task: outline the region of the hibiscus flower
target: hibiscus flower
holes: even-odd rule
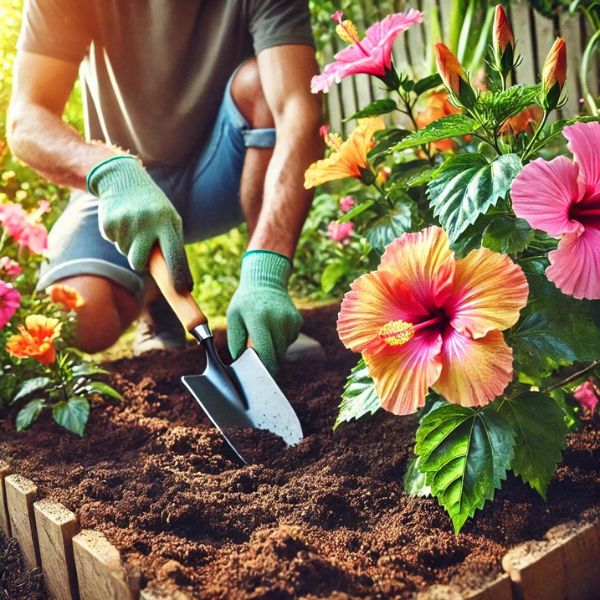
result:
[[[28,315],[25,320],[25,326],[18,326],[19,333],[12,336],[7,341],[6,348],[9,353],[18,358],[33,358],[45,365],[49,365],[55,362],[56,356],[56,350],[54,344],[54,340],[60,336],[62,326],[58,319],[46,317],[42,315]]]
[[[400,415],[412,413],[423,405],[430,386],[450,402],[464,406],[484,406],[501,394],[512,378],[512,349],[507,345],[501,332],[517,322],[520,310],[527,304],[528,285],[522,270],[506,256],[481,247],[458,261],[450,249],[446,233],[440,227],[430,227],[418,233],[407,233],[387,246],[378,269],[355,280],[342,303],[337,326],[340,339],[351,350],[362,353],[383,408]]]
[[[10,284],[0,279],[0,329],[2,329],[10,320],[20,305],[21,298],[19,292]]]

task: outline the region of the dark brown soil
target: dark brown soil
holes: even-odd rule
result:
[[[300,416],[306,437],[298,446],[280,451],[267,440],[261,463],[242,467],[236,463],[224,442],[180,384],[179,376],[201,370],[197,348],[110,363],[115,382],[128,400],[122,405],[108,403],[94,409],[85,440],[63,432],[47,420],[18,435],[10,420],[0,421],[0,451],[19,471],[35,480],[44,494],[58,500],[77,513],[83,527],[102,530],[144,579],[170,580],[190,590],[199,598],[409,598],[414,591],[434,582],[446,583],[457,577],[491,577],[500,571],[500,559],[509,547],[523,541],[542,537],[550,527],[566,520],[588,518],[600,498],[600,422],[588,423],[582,432],[570,436],[564,462],[551,485],[546,503],[517,479],[510,477],[496,497],[456,538],[446,515],[434,499],[413,499],[403,491],[402,479],[414,442],[414,421],[383,413],[341,427],[335,434],[331,429],[345,376],[357,358],[342,348],[334,332],[335,308],[314,313],[308,320],[306,332],[324,342],[327,359],[285,365],[278,380]]]
[[[29,572],[25,569],[17,541],[13,539],[8,540],[0,530],[0,600],[46,600],[48,597],[44,590],[42,574],[39,568]]]

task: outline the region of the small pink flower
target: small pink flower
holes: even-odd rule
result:
[[[17,262],[6,256],[2,256],[4,257],[0,257],[0,274],[3,274],[11,276],[15,276],[21,274],[22,270],[21,266]]]
[[[0,329],[2,329],[10,320],[19,307],[21,298],[19,293],[12,285],[0,280]]]
[[[32,225],[29,225],[22,233],[18,240],[20,245],[27,248],[32,252],[36,254],[42,254],[47,248],[47,242],[48,234],[46,228],[41,224],[36,224]]]
[[[339,204],[340,210],[344,213],[349,212],[356,205],[356,201],[354,197],[350,195],[346,195],[340,199]]]
[[[414,9],[410,9],[405,13],[399,13],[388,15],[382,20],[369,27],[364,38],[359,40],[354,27],[349,21],[342,21],[342,12],[338,11],[332,17],[339,22],[338,33],[342,28],[351,44],[335,55],[335,61],[326,66],[322,74],[312,78],[311,89],[313,93],[323,92],[327,93],[333,85],[348,76],[356,74],[368,74],[384,79],[393,71],[392,62],[392,47],[397,36],[413,25],[422,21],[422,13]]]
[[[573,394],[575,398],[586,412],[593,414],[599,401],[598,390],[592,382],[588,380],[582,384],[575,390]]]
[[[50,205],[48,201],[42,200],[34,211],[28,213],[18,204],[8,204],[0,205],[0,225],[5,228],[6,233],[22,246],[29,249],[32,253],[41,254],[47,247],[47,231],[44,225],[40,223],[41,216],[50,210]]]
[[[10,237],[11,237],[17,240],[27,225],[27,214],[21,206],[17,204],[4,204],[0,206],[0,223]]]
[[[327,233],[330,240],[345,245],[350,244],[350,237],[354,229],[354,224],[351,222],[344,222],[332,221],[328,226]]]
[[[537,159],[525,166],[513,182],[511,192],[514,211],[517,216],[526,220],[530,225],[560,239],[557,249],[548,254],[550,265],[546,270],[546,276],[564,293],[579,299],[600,299],[600,161],[598,151],[600,144],[600,122],[581,122],[564,128],[563,134],[574,157],[574,162],[562,155],[550,161]]]

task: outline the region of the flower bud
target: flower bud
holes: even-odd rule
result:
[[[474,106],[476,99],[475,93],[468,80],[464,69],[456,57],[447,46],[442,43],[437,43],[435,47],[438,70],[441,77],[445,85],[459,103],[466,108],[470,108]]]
[[[552,110],[558,106],[560,101],[566,78],[567,61],[566,60],[566,44],[564,39],[559,37],[554,43],[545,61],[542,73],[541,103],[543,108],[547,110]]]
[[[493,49],[496,69],[504,75],[508,74],[514,66],[515,56],[515,40],[505,11],[502,5],[500,4],[496,6],[494,19],[493,32]]]

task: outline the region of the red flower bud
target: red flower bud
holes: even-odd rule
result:
[[[502,5],[497,5],[495,12],[493,30],[493,47],[496,66],[497,70],[506,75],[514,66],[515,42],[513,34],[505,11]]]
[[[547,110],[551,110],[557,107],[566,79],[567,60],[566,57],[566,41],[562,38],[557,38],[552,47],[545,61],[542,73],[542,105]]]
[[[442,43],[437,43],[435,47],[438,70],[441,77],[445,85],[459,103],[467,108],[471,108],[475,103],[476,99],[474,91],[471,87],[463,67],[449,48]]]

